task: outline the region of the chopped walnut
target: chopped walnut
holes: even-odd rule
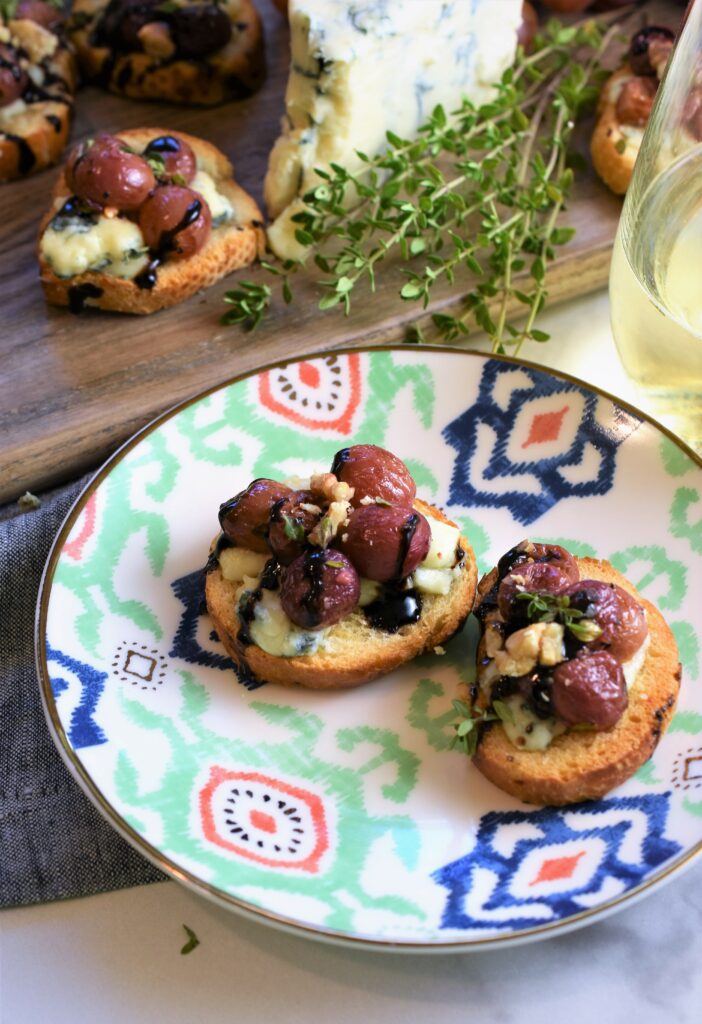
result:
[[[58,37],[35,22],[27,19],[9,20],[9,29],[13,38],[12,42],[19,45],[33,63],[39,63],[44,59],[53,55],[59,43]]]
[[[171,35],[169,26],[166,22],[154,21],[144,25],[136,33],[146,53],[151,57],[168,59],[173,56],[176,50],[175,43]]]
[[[564,627],[558,623],[537,622],[511,634],[505,642],[504,649],[498,649],[493,656],[496,667],[501,675],[518,676],[527,674],[538,664],[549,666],[557,664],[564,660]],[[486,651],[488,645],[486,630]]]
[[[309,542],[320,547],[327,547],[332,541],[340,528],[348,524],[351,507],[348,501],[332,501],[323,517],[312,530],[308,536]]]
[[[564,627],[558,623],[548,623],[545,627],[542,637],[538,659],[540,664],[547,666],[556,665],[565,659],[564,641]]]
[[[344,482],[338,480],[334,474],[330,473],[321,473],[312,475],[310,482],[310,488],[313,494],[322,496],[326,501],[333,502],[349,502],[354,493],[354,489]]]
[[[504,637],[500,622],[487,622],[485,626],[485,635],[484,633],[486,655],[491,658],[495,656],[497,652],[503,648],[504,644]]]

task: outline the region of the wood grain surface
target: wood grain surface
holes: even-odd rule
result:
[[[38,491],[97,465],[126,438],[165,409],[203,389],[268,362],[339,347],[401,340],[408,325],[417,318],[417,307],[397,298],[397,275],[382,275],[378,293],[357,302],[349,319],[336,310],[320,315],[312,287],[296,280],[294,306],[277,305],[262,326],[253,333],[220,324],[224,293],[235,281],[231,277],[176,308],[143,318],[91,311],[76,317],[65,309],[46,307],[38,281],[35,253],[37,228],[58,172],[54,169],[0,188],[0,501],[13,500],[26,489]],[[239,182],[259,200],[269,151],[278,131],[288,64],[288,26],[268,0],[259,0],[265,21],[268,74],[263,90],[248,100],[205,110],[123,100],[90,88],[79,92],[72,138],[75,142],[94,133],[141,126],[181,129],[211,140],[232,159]],[[550,303],[591,291],[606,283],[611,248],[621,205],[588,170],[580,174],[567,220],[578,232],[548,273]],[[455,305],[462,291],[459,280],[453,290],[436,294],[429,312]],[[247,270],[243,276],[256,278],[259,272]]]

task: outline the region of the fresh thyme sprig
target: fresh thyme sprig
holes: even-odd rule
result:
[[[302,266],[317,268],[321,310],[341,306],[347,315],[362,285],[375,289],[377,270],[391,256],[399,259],[405,279],[398,292],[403,300],[427,306],[436,284],[464,282],[464,310],[457,315],[436,312],[431,318],[441,340],[450,341],[468,333],[473,323],[490,335],[493,351],[518,350],[525,340],[546,341],[549,336],[534,325],[546,298],[546,270],[557,248],[573,238],[574,229],[558,225],[559,215],[566,206],[574,175],[568,165],[568,146],[579,114],[596,96],[603,76],[599,61],[618,29],[594,18],[568,28],[555,19],[548,23],[529,56],[520,51],[514,66],[504,73],[493,101],[477,108],[467,101],[452,115],[437,106],[413,141],[387,133],[388,151],[373,158],[359,152],[363,170],[353,173],[338,165],[316,171],[320,183],[304,196],[306,208],[294,217],[297,241],[309,248],[310,257],[304,265],[291,261],[264,264],[264,269],[281,280],[284,301],[292,301],[291,280]],[[256,326],[273,298],[270,286],[247,281],[225,296],[231,307],[223,322]],[[523,306],[523,324],[513,322],[508,315],[515,302]]]
[[[472,757],[476,753],[480,732],[480,726],[486,723],[495,721],[514,722],[511,710],[503,701],[495,700],[492,704],[493,711],[469,706],[465,701],[456,699],[451,702],[459,720],[454,726],[455,734],[449,745],[449,749],[458,748]]]
[[[586,617],[585,612],[570,605],[570,595],[553,594],[524,591],[516,594],[516,600],[529,602],[526,609],[527,618],[531,621],[550,622],[558,622],[562,624],[579,640],[584,643],[590,642],[598,638],[602,633],[602,629],[596,621]]]

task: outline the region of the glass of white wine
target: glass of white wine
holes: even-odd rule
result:
[[[702,0],[693,0],[657,95],[626,196],[614,248],[610,279],[611,326],[622,364],[639,392],[640,406],[702,454]]]

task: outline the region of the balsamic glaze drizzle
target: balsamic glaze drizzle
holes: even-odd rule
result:
[[[69,287],[68,294],[69,308],[72,313],[77,314],[83,311],[87,299],[92,298],[99,298],[103,293],[103,289],[89,281],[81,284]]]
[[[276,558],[270,558],[265,566],[259,580],[259,585],[257,589],[248,593],[245,600],[240,602],[238,612],[240,627],[237,637],[238,642],[244,645],[249,645],[253,643],[250,631],[250,625],[254,619],[256,606],[262,597],[264,589],[271,590],[277,590],[280,584],[280,565]]]
[[[172,228],[162,232],[160,243],[158,249],[152,252],[152,256],[146,267],[135,276],[134,283],[141,289],[150,290],[154,288],[157,282],[157,270],[171,252],[177,249],[177,235],[183,231],[197,220],[202,210],[202,202],[196,198],[188,206],[180,221]]]
[[[420,593],[414,588],[403,590],[400,586],[388,584],[384,588],[381,596],[363,608],[365,616],[372,626],[390,633],[396,633],[401,627],[416,623],[421,616],[422,602]]]

